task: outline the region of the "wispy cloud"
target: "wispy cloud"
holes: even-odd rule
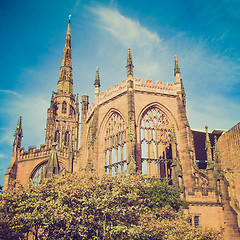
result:
[[[160,36],[156,32],[152,31],[141,25],[139,21],[123,16],[120,12],[115,9],[100,6],[98,7],[90,8],[90,10],[97,18],[96,24],[97,28],[103,30],[105,34],[104,38],[106,38],[105,45],[106,43],[110,49],[110,45],[116,45],[120,46],[119,50],[125,49],[124,54],[129,46],[132,49],[134,62],[136,66],[135,70],[136,74],[143,78],[155,78],[155,80],[160,80],[160,78],[166,79],[169,75],[162,70],[171,67],[171,61],[169,58],[169,51],[168,46]],[[106,35],[110,35],[114,40],[111,44],[111,38],[110,41]],[[118,56],[122,56],[122,52],[118,52],[120,53],[112,57]],[[166,64],[166,58],[168,58],[170,64]],[[101,48],[105,48],[104,46],[98,46]]]
[[[116,10],[102,7],[96,8],[90,8],[93,13],[98,16],[100,21],[98,22],[98,26],[105,30],[111,34],[122,44],[126,46],[132,45],[137,46],[142,48],[146,47],[152,50],[154,47],[154,45],[160,45],[161,40],[159,36],[155,33],[150,31],[146,28],[140,25],[140,23],[124,16]]]
[[[180,66],[182,73],[183,79],[188,96],[187,100],[189,101],[188,116],[193,127],[198,128],[209,122],[213,129],[215,125],[218,129],[222,123],[222,128],[230,127],[234,125],[240,116],[236,114],[236,110],[240,105],[239,103],[233,104],[230,108],[226,107],[233,103],[226,93],[238,85],[239,73],[239,66],[233,60],[228,57],[215,52],[211,48],[204,40],[189,37],[183,32],[179,32],[174,36],[167,39],[141,25],[137,20],[122,15],[118,10],[101,6],[90,8],[90,10],[97,18],[95,24],[99,30],[103,30],[106,34],[102,36],[106,40],[101,42],[101,48],[106,49],[105,44],[110,48],[117,43],[125,48],[130,46],[134,52],[133,56],[135,68],[135,76],[145,78],[149,78],[155,80],[174,81],[173,74],[173,57],[176,52],[179,57]],[[198,113],[196,107],[202,105]],[[122,52],[122,47],[118,49]],[[108,36],[113,37],[110,40]],[[222,119],[221,116],[227,116]],[[123,54],[120,51],[119,55]]]
[[[10,94],[15,95],[19,97],[22,97],[22,95],[14,91],[10,90],[8,90],[0,89],[0,93]]]

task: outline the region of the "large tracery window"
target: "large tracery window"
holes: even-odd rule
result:
[[[115,173],[124,174],[125,174],[127,170],[126,137],[126,127],[125,123],[123,119],[118,113],[114,112],[113,112],[109,118],[105,132],[105,150],[106,164],[105,168],[107,173],[114,175]]]
[[[45,173],[47,164],[47,162],[45,162],[39,166],[35,169],[31,175],[31,178],[33,185],[38,186],[42,181],[45,177]],[[59,174],[64,176],[65,174],[66,176],[67,171],[65,165],[60,162],[59,163]]]
[[[164,178],[171,179],[171,168],[170,168],[172,160],[171,143],[170,144],[171,136],[171,124],[167,116],[157,107],[151,107],[145,111],[142,117],[140,125],[141,143],[142,172],[146,177],[151,177]]]

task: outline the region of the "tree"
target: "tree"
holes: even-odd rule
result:
[[[180,192],[173,187],[155,180],[148,181],[139,175],[124,177],[117,176],[113,177],[107,175],[102,177],[98,177],[92,174],[79,176],[71,175],[46,179],[37,187],[31,184],[25,189],[19,186],[3,192],[0,203],[0,232],[2,239],[221,239],[221,234],[213,230],[195,228],[190,225],[189,220],[181,211],[181,201],[179,197]]]

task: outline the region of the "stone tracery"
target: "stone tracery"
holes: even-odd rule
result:
[[[148,177],[171,178],[171,171],[170,167],[172,159],[171,146],[170,141],[171,143],[171,124],[168,118],[165,113],[156,106],[154,106],[149,108],[143,113],[140,124],[141,146],[142,171],[142,173]]]
[[[44,176],[46,169],[47,165],[47,161],[41,164],[35,169],[31,175],[30,179],[32,180],[32,184],[36,186],[37,186],[41,183],[44,178]],[[59,170],[60,168],[59,174],[62,175],[66,175],[67,171],[65,165],[63,163],[59,162]]]
[[[110,116],[108,120],[106,125],[105,136],[105,146],[106,172],[111,174],[113,175],[116,171],[116,173],[123,174],[127,169],[126,148],[126,126],[124,121],[120,114],[116,112],[113,112]]]

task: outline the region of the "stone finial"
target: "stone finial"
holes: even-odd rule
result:
[[[211,144],[209,136],[208,128],[207,124],[205,127],[206,133],[205,147],[205,150],[209,149],[207,148],[211,148]]]
[[[22,116],[20,116],[18,122],[18,123],[14,136],[17,137],[18,136],[22,138],[23,137],[22,128]]]
[[[22,127],[22,118],[20,115],[18,122],[16,130],[14,134],[15,139],[14,140],[13,146],[17,146],[19,149],[21,146],[21,141],[23,136]]]
[[[175,77],[177,73],[180,74],[180,69],[178,63],[177,57],[175,54],[175,66],[174,71],[174,75]]]
[[[131,50],[132,49],[128,48],[128,52],[127,63],[126,67],[127,69],[127,77],[133,76],[133,69],[134,67],[132,61]]]
[[[100,87],[100,82],[99,73],[99,69],[97,66],[96,70],[96,74],[95,83],[94,82],[95,87]]]

